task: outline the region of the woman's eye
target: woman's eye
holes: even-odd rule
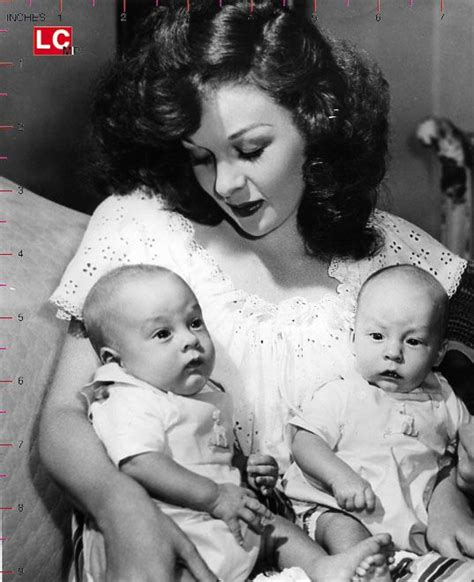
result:
[[[209,155],[201,157],[198,157],[194,155],[190,154],[190,159],[192,167],[193,166],[205,165],[209,165],[212,161],[212,156]]]
[[[259,158],[263,153],[265,148],[259,148],[259,149],[251,151],[246,151],[238,150],[239,152],[240,157],[246,160],[254,160]]]
[[[202,319],[198,318],[197,318],[192,321],[191,326],[194,329],[198,329],[202,327],[203,327],[204,324]]]
[[[189,153],[190,157],[191,165],[195,167],[198,166],[207,166],[213,163],[214,159],[212,155],[197,156],[193,153]],[[257,160],[264,152],[265,148],[260,148],[256,150],[248,151],[244,151],[236,148],[240,158],[246,161],[250,161]]]
[[[169,330],[165,329],[161,329],[156,332],[155,333],[153,336],[154,338],[161,339],[166,339],[170,337],[171,333]]]
[[[382,334],[377,332],[374,332],[369,334],[372,339],[376,341],[380,341],[383,339],[383,335]]]

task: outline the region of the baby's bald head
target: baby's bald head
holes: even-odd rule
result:
[[[442,340],[446,334],[449,311],[449,301],[446,291],[437,279],[427,271],[413,265],[405,264],[386,267],[374,273],[365,281],[360,290],[357,301],[358,313],[365,306],[365,302],[370,302],[373,290],[382,290],[378,295],[382,295],[388,303],[396,297],[402,295],[409,300],[410,294],[423,294],[432,308],[432,324]],[[371,309],[370,304],[366,308]]]
[[[122,293],[125,285],[136,285],[137,289],[136,298],[140,302],[139,290],[141,285],[152,279],[163,278],[164,284],[171,279],[175,282],[187,286],[185,282],[177,275],[168,269],[159,266],[146,264],[135,264],[116,268],[102,276],[93,286],[86,297],[83,309],[83,320],[89,339],[95,350],[99,354],[102,347],[107,346],[118,350],[119,334],[123,330],[119,330],[120,310]]]

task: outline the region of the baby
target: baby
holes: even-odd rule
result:
[[[325,384],[303,403],[301,414],[292,418],[292,451],[295,461],[284,478],[286,493],[294,499],[299,518],[309,534],[331,553],[343,551],[372,534],[383,531],[391,533],[396,548],[421,553],[426,552],[427,507],[440,470],[450,462],[449,449],[454,446],[459,426],[469,421],[469,414],[443,377],[432,370],[442,359],[446,349],[445,331],[447,322],[448,298],[440,283],[428,272],[410,265],[400,265],[383,269],[370,276],[360,290],[352,340],[357,373]]]
[[[359,580],[388,580],[387,559],[391,547],[389,535],[376,536],[339,556],[328,556],[295,525],[269,512],[257,499],[254,493],[242,485],[239,471],[232,466],[234,440],[230,399],[220,386],[211,380],[215,354],[213,343],[206,328],[198,301],[188,285],[178,276],[167,269],[150,265],[132,265],[110,271],[95,284],[86,299],[83,311],[84,323],[90,339],[103,365],[97,370],[93,382],[84,390],[89,402],[89,416],[112,461],[123,471],[143,485],[163,511],[176,521],[193,542],[215,575],[226,582],[242,582],[248,579],[262,547],[282,567],[299,566],[310,575],[299,580],[350,580],[355,574]],[[105,566],[97,556],[101,554],[102,535],[91,525],[83,533],[86,581],[103,580]],[[266,455],[252,455],[247,462],[247,472],[254,487],[273,488],[278,470],[275,461]],[[191,576],[183,570],[179,580],[192,580]]]

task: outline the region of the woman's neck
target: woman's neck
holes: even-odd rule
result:
[[[308,255],[305,251],[304,242],[298,231],[295,217],[292,222],[288,221],[277,229],[258,239],[245,238],[228,222],[223,222],[215,227],[196,226],[196,238],[214,258],[224,272],[229,276],[237,288],[259,296],[273,303],[296,296],[305,298],[311,302],[316,302],[328,292],[335,292],[338,283],[328,275],[328,263]]]
[[[231,223],[226,223],[230,236],[234,239],[235,243],[244,253],[248,252],[257,256],[264,262],[276,262],[278,265],[287,260],[300,260],[308,258],[305,248],[304,241],[298,230],[297,223],[296,212],[277,228],[263,236],[256,238],[250,238],[238,232]]]

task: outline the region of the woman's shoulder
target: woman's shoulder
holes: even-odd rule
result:
[[[439,280],[450,297],[455,293],[458,287],[463,273],[466,268],[467,261],[454,254],[438,241],[419,227],[400,217],[385,211],[376,210],[370,220],[370,225],[378,231],[381,241],[379,249],[372,256],[359,260],[333,259],[330,268],[330,274],[340,281],[339,291],[343,291],[349,296],[354,297],[362,284],[372,273],[385,267],[400,264],[412,264],[428,271]]]
[[[409,248],[417,247],[421,250],[430,250],[422,247],[437,246],[442,247],[441,243],[437,241],[430,235],[422,229],[414,224],[403,218],[387,211],[376,209],[373,214],[370,220],[371,225],[375,227],[383,236],[384,244],[384,248],[392,246],[398,242],[403,242],[404,246]],[[403,251],[403,248],[395,250]]]
[[[128,221],[139,222],[140,219],[147,221],[159,218],[169,213],[165,199],[158,194],[139,189],[137,189],[127,194],[112,194],[99,203],[92,215],[89,226],[94,223],[104,224],[107,223],[110,225],[127,223]]]
[[[373,224],[383,234],[383,248],[373,258],[373,263],[383,263],[379,267],[405,263],[415,265],[428,271],[439,280],[446,290],[450,297],[454,294],[459,284],[462,275],[466,267],[467,262],[447,249],[443,244],[417,226],[402,218],[387,212],[377,210],[373,217]]]
[[[375,210],[370,223],[379,233],[381,237],[381,246],[375,254],[362,260],[335,260],[331,266],[331,274],[339,280],[344,288],[357,290],[367,277],[376,271],[388,266],[400,264],[411,264],[426,270],[436,277],[444,287],[450,297],[455,293],[467,264],[465,260],[451,252],[437,240],[417,226],[402,218],[385,211]]]
[[[83,303],[88,292],[98,278],[112,269],[128,264],[142,263],[159,265],[172,269],[185,278],[189,260],[188,246],[193,234],[192,224],[179,214],[168,209],[163,197],[139,190],[126,195],[112,195],[99,204],[92,216],[82,241],[75,255],[69,264],[58,287],[50,299],[60,310],[57,315],[68,320],[72,315],[80,320]]]
[[[177,238],[186,240],[194,236],[194,228],[193,223],[178,212],[171,208],[164,197],[157,193],[137,189],[128,194],[122,195],[111,195],[98,205],[91,218],[86,234],[92,238],[97,229],[104,236],[118,234],[122,237],[129,237],[141,240],[145,234],[150,237],[147,243],[156,242],[159,237],[161,245],[170,239],[174,245]]]

